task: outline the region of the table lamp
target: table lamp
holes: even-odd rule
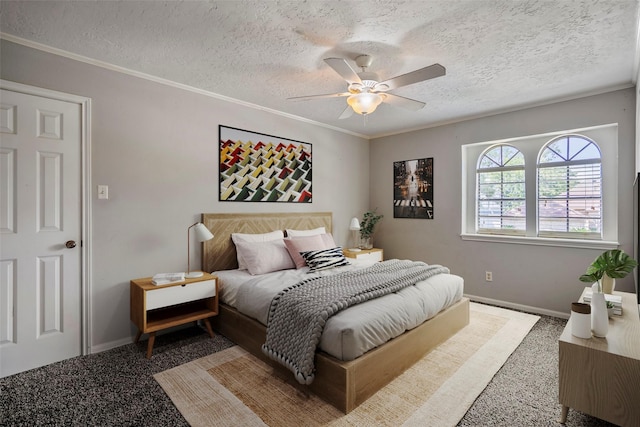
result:
[[[197,278],[203,276],[203,271],[198,271],[190,272],[190,232],[191,228],[194,228],[195,237],[198,242],[202,242],[207,241],[213,238],[214,236],[201,221],[190,226],[187,231],[188,235],[188,268],[186,278]]]
[[[361,228],[360,225],[358,218],[355,217],[351,219],[351,220],[349,228],[352,232],[352,235],[354,247],[349,249],[350,251],[355,252],[361,251],[361,250],[358,246],[358,233]]]

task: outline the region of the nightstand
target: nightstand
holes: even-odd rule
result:
[[[139,328],[135,340],[136,344],[143,333],[148,333],[149,337],[146,358],[151,358],[156,333],[157,331],[195,321],[202,320],[209,334],[213,338],[214,334],[208,318],[218,314],[218,290],[217,277],[205,272],[202,277],[160,286],[152,285],[152,277],[130,280],[130,311],[131,321]]]
[[[571,318],[567,323],[563,332],[559,339],[559,401],[562,406],[560,423],[565,423],[569,407],[618,425],[625,426],[640,426],[640,407],[638,403],[638,385],[640,381],[640,318],[636,309],[637,304],[636,294],[614,291],[613,293],[622,297],[622,315],[613,315],[609,320],[609,327],[606,337],[601,338],[595,337],[584,339],[571,335]],[[583,292],[581,302],[590,288],[586,287]]]
[[[344,257],[359,259],[364,260],[383,261],[383,250],[378,248],[373,248],[371,249],[363,249],[359,251],[353,251],[349,249],[343,249]]]

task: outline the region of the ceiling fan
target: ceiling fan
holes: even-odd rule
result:
[[[368,55],[359,55],[355,60],[357,66],[363,70],[357,74],[344,58],[328,58],[323,60],[348,82],[347,92],[330,94],[315,95],[287,98],[291,100],[305,100],[321,98],[342,97],[347,97],[347,107],[338,119],[344,119],[350,117],[355,112],[362,115],[372,114],[382,102],[410,110],[416,111],[424,107],[425,103],[420,101],[388,93],[388,91],[401,87],[442,76],[446,74],[446,68],[439,64],[435,64],[380,82],[376,73],[365,71],[372,64],[372,57]]]

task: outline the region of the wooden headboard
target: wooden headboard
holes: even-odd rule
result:
[[[202,252],[202,270],[208,272],[223,270],[234,269],[238,267],[236,250],[231,238],[231,233],[241,233],[254,234],[271,232],[275,230],[296,229],[300,230],[324,227],[328,232],[332,232],[332,212],[321,212],[319,213],[286,213],[224,214],[202,213],[202,223],[214,234],[214,238],[203,243]]]

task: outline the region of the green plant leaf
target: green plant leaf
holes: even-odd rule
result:
[[[600,278],[593,274],[585,274],[579,277],[579,279],[580,281],[588,283],[594,283],[600,280],[601,276]]]
[[[604,252],[597,260],[601,266],[601,268],[605,274],[612,278],[623,278],[632,271],[637,264],[638,263],[623,251],[617,249]]]
[[[606,251],[599,255],[586,270],[586,273],[578,278],[583,282],[592,282],[599,281],[605,274],[612,278],[624,278],[637,266],[637,262],[622,250],[616,249]]]

